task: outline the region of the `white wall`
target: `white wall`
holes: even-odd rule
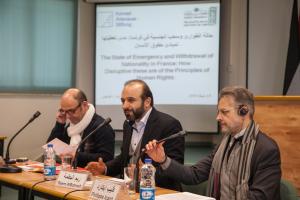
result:
[[[32,159],[37,158],[42,152],[41,146],[45,143],[55,122],[55,116],[59,106],[60,94],[53,95],[45,94],[0,94],[1,115],[0,116],[0,135],[9,137],[6,139],[5,146],[6,146],[10,138],[31,118],[35,111],[39,110],[41,113],[40,117],[38,118],[16,137],[10,148],[10,157],[15,158],[23,156],[26,156]],[[86,92],[88,99],[93,100],[93,92],[94,78],[93,74],[94,58],[93,60],[94,52],[93,42],[94,34],[94,14],[95,10],[93,5],[84,3],[79,0],[78,15],[78,40],[76,68],[77,77],[76,78],[76,86],[82,89]]]
[[[249,23],[249,88],[253,91],[255,95],[282,95],[286,62],[290,28],[293,0],[250,0]]]
[[[246,1],[234,0],[228,0],[226,1],[222,1],[221,20],[221,52],[220,79],[221,81],[220,88],[227,86],[234,85],[246,86],[246,29],[247,21],[246,14],[247,6]]]
[[[1,120],[1,135],[9,137],[4,144],[7,144],[11,136],[18,131],[21,127],[25,125],[35,112],[35,111],[39,110],[41,113],[40,117],[38,118],[31,124],[22,132],[16,138],[11,145],[10,150],[10,157],[16,157],[27,156],[31,158],[37,157],[41,152],[41,146],[44,144],[55,121],[55,114],[57,109],[58,103],[58,95],[48,95],[50,96],[42,95],[1,95],[0,101],[1,109],[0,122]]]
[[[95,44],[94,46],[95,30],[95,9],[94,4],[85,3],[81,0],[79,0],[78,21],[78,26],[77,57],[77,68],[76,72],[77,76],[76,81],[76,86],[84,90],[86,94],[88,99],[92,102],[94,101],[94,53]]]

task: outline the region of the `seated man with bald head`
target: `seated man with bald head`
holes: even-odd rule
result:
[[[48,142],[56,138],[72,146],[77,146],[81,141],[83,139],[100,124],[105,120],[102,117],[95,113],[95,109],[93,105],[88,102],[86,96],[83,91],[75,88],[72,88],[65,91],[61,98],[60,103],[60,108],[56,116],[56,123],[47,141]],[[110,125],[106,125],[98,130],[89,138],[82,145],[78,154],[78,166],[83,167],[90,161],[97,161],[101,157],[105,161],[113,160],[114,154],[115,133]]]

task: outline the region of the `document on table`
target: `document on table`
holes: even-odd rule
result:
[[[42,173],[44,171],[44,167],[43,163],[32,161],[34,162],[29,164],[17,166],[21,168],[22,168],[23,171],[33,172],[37,172]],[[31,160],[30,162],[32,162]]]
[[[160,195],[155,197],[156,200],[179,200],[177,199],[184,200],[215,200],[215,198],[209,197],[204,196],[191,193],[187,192],[181,192],[183,193],[178,193],[168,194]]]
[[[47,148],[47,144],[53,144],[53,148],[55,152],[57,155],[66,154],[72,154],[72,156],[75,152],[77,148],[77,146],[71,146],[56,138],[46,144],[42,146],[44,150],[45,149]]]

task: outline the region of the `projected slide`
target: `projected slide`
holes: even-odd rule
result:
[[[216,104],[217,99],[218,81],[219,30],[218,13],[218,4],[202,4],[201,6],[192,4],[185,5],[123,6],[116,7],[104,6],[97,9],[97,51],[96,65],[97,73],[97,81],[96,85],[99,92],[96,100],[97,104],[104,105],[120,105],[120,90],[125,81],[131,79],[141,79],[146,80],[154,91],[157,104]]]
[[[183,109],[187,108],[192,110],[194,116],[205,113],[210,117],[208,124],[204,130],[216,131],[217,126],[214,117],[217,101],[219,80],[219,28],[220,24],[219,13],[219,2],[194,2],[137,3],[133,4],[98,4],[96,11],[96,58],[95,99],[97,107],[116,106],[121,110],[120,96],[123,85],[129,79],[143,79],[148,83],[153,92],[155,105],[170,107],[169,110],[174,110],[172,106],[178,105]],[[192,130],[199,130],[199,125],[192,125]],[[197,108],[186,107],[184,106],[197,106]],[[111,108],[104,110],[111,112]],[[172,112],[183,113],[177,110]]]

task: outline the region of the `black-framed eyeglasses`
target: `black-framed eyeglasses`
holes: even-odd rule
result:
[[[61,107],[59,110],[60,113],[63,114],[74,114],[81,105],[82,103],[81,101],[76,107],[71,109],[65,110],[64,111]]]

